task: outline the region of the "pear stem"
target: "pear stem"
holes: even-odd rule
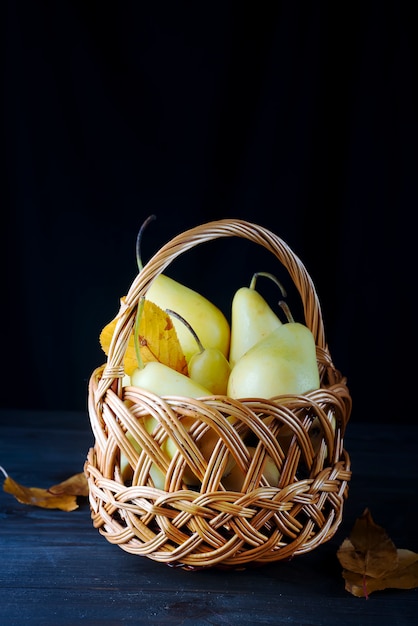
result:
[[[205,349],[198,336],[196,332],[187,320],[178,313],[170,309],[165,309],[166,313],[173,316],[183,323],[186,326],[193,336],[198,346],[199,351],[199,355],[203,353]]]
[[[144,364],[141,356],[139,340],[139,331],[140,323],[144,308],[145,296],[141,296],[139,300],[138,306],[136,314],[135,324],[134,331],[134,342],[135,352],[138,364],[139,369],[144,369]]]
[[[285,313],[288,323],[294,323],[295,321],[290,309],[288,305],[285,301],[279,301],[279,305]]]
[[[266,272],[258,272],[253,275],[249,288],[254,290],[256,285],[257,279],[260,275],[261,276],[269,278],[274,282],[276,283],[280,290],[283,298],[286,298],[287,296],[286,292],[282,284],[277,278],[277,277],[270,273]]]
[[[156,219],[156,215],[150,215],[142,224],[138,233],[136,243],[136,259],[139,271],[143,270],[143,264],[141,252],[141,247],[142,237],[146,227],[147,227],[150,222]]]

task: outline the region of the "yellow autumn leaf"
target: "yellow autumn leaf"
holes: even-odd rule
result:
[[[80,472],[71,476],[67,479],[60,483],[49,487],[48,491],[52,494],[57,496],[66,494],[67,495],[83,496],[87,497],[89,494],[89,490],[87,478],[84,472]]]
[[[138,367],[138,364],[135,351],[133,332],[129,338],[126,352],[124,358],[124,370],[126,374],[131,375],[134,369]],[[99,339],[101,347],[105,354],[108,355],[111,342],[119,316],[117,316],[103,328],[100,334]],[[123,296],[121,299],[121,305],[126,300]]]
[[[23,504],[49,509],[60,509],[64,511],[72,511],[78,508],[77,500],[77,496],[82,495],[86,495],[85,485],[84,481],[80,479],[80,474],[75,475],[59,485],[55,485],[50,489],[46,489],[35,487],[28,487],[23,485],[12,479],[1,466],[0,470],[4,475],[3,490],[8,493],[14,496],[16,500]],[[57,489],[56,493],[52,489]]]
[[[182,373],[187,375],[187,363],[174,326],[170,316],[153,302],[145,299],[139,327],[138,337],[141,357],[144,365],[151,361],[158,361]],[[123,363],[126,374],[131,375],[138,366],[135,349],[134,333],[132,333],[129,339]],[[100,335],[100,345],[107,356],[117,322],[117,317],[104,327]]]

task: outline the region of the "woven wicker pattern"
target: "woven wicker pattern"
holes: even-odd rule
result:
[[[106,363],[93,372],[89,386],[89,414],[95,442],[86,459],[85,471],[89,481],[92,522],[108,540],[127,551],[171,565],[191,569],[216,566],[234,568],[286,559],[309,551],[332,538],[340,522],[351,473],[349,457],[343,446],[343,437],[351,411],[351,398],[344,378],[334,366],[326,344],[320,305],[313,283],[301,261],[279,237],[260,226],[239,220],[221,220],[196,227],[175,237],[155,254],[135,279],[122,305]],[[135,319],[139,298],[145,295],[150,284],[175,258],[201,243],[223,237],[243,237],[265,247],[285,266],[300,294],[304,309],[305,322],[315,337],[322,388],[309,394],[267,400],[256,398],[239,401],[219,396],[196,400],[176,397],[159,397],[134,387],[122,387],[123,359]],[[164,489],[155,488],[151,474],[154,466],[165,474]],[[170,460],[161,447],[167,437],[175,442],[177,451]],[[131,470],[131,480],[122,480],[121,454],[127,459]],[[152,434],[145,428],[143,419],[151,416],[158,422]],[[279,480],[270,485],[267,464],[274,465]],[[209,438],[214,443],[209,454],[202,454],[202,443]],[[231,485],[231,463],[239,486]]]

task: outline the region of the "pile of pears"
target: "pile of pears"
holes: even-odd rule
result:
[[[188,376],[182,374],[158,362],[151,362],[133,372],[130,382],[133,386],[140,387],[161,396],[174,395],[195,398],[214,395],[225,395],[233,399],[254,398],[270,399],[279,395],[304,394],[320,387],[315,341],[312,332],[303,323],[295,322],[285,302],[279,303],[287,318],[284,323],[256,288],[256,282],[259,276],[266,276],[277,282],[284,297],[284,289],[273,275],[259,271],[253,275],[250,285],[237,290],[232,299],[231,312],[231,325],[219,308],[199,293],[163,274],[159,275],[150,286],[146,297],[171,315],[188,367]]]
[[[248,287],[240,287],[232,297],[230,323],[218,307],[201,294],[164,274],[158,275],[147,290],[146,298],[170,315],[187,364],[187,375],[157,361],[150,361],[135,369],[130,377],[126,376],[122,386],[142,389],[160,396],[177,396],[196,399],[213,396],[226,396],[232,399],[260,398],[265,400],[292,394],[302,395],[321,387],[313,334],[307,326],[294,320],[284,300],[286,296],[284,288],[274,275],[264,272],[256,272]],[[281,291],[280,310],[281,317],[275,313],[264,297],[255,289],[259,276],[267,277],[275,282]],[[231,456],[223,474],[225,488],[239,491],[246,477]],[[210,429],[199,441],[199,450],[207,462],[217,442],[217,434]],[[161,467],[152,462],[149,473],[156,488],[165,489],[167,477]],[[271,458],[266,456],[264,466],[264,474],[270,485],[278,485],[279,472]],[[133,476],[133,462],[121,453],[121,476],[126,481]],[[161,447],[169,462],[177,452],[176,444],[168,436]],[[199,486],[199,478],[187,468],[182,479],[189,486]],[[143,420],[146,431],[151,435],[158,426],[158,420],[150,415]],[[141,447],[129,431],[126,436],[137,453],[141,453]],[[139,247],[144,225],[137,238],[137,260],[140,271],[142,266]],[[186,417],[182,424],[188,431],[194,419]],[[248,455],[260,454],[248,445]]]

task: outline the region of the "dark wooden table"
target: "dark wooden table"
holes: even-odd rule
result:
[[[151,624],[230,625],[279,624],[308,625],[360,625],[399,626],[418,623],[418,589],[375,592],[367,599],[354,597],[345,590],[336,551],[350,531],[355,520],[368,506],[376,523],[384,527],[398,547],[418,551],[418,493],[417,426],[360,424],[352,420],[348,427],[345,446],[351,455],[353,475],[343,521],[334,538],[308,554],[260,568],[248,568],[243,571],[224,571],[213,569],[191,572],[171,568],[143,557],[134,556],[107,542],[92,526],[87,500],[81,500],[78,510],[70,512],[37,508],[18,503],[10,494],[0,490],[0,625],[5,626],[22,626],[26,624],[47,626],[74,625],[80,621],[87,625]],[[49,487],[82,470],[87,451],[93,441],[87,414],[81,413],[10,411],[0,412],[0,463],[15,480],[27,486]]]

